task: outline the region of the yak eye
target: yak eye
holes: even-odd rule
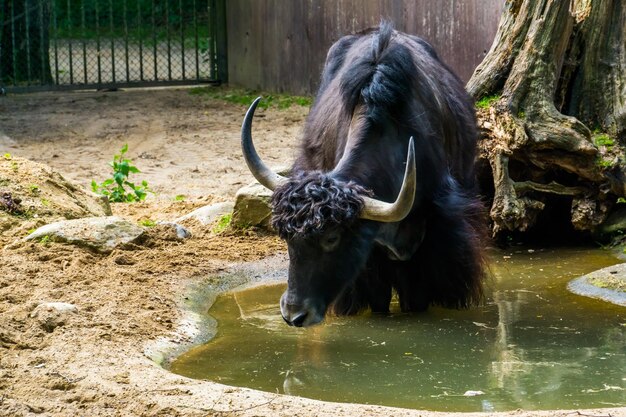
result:
[[[325,234],[322,238],[320,242],[322,247],[325,251],[331,251],[335,249],[338,245],[340,241],[340,237],[341,237],[340,233],[336,231],[332,231]]]

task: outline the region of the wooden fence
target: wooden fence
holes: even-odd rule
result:
[[[420,36],[431,43],[445,62],[452,67],[463,80],[467,81],[490,47],[494,37],[505,0],[227,0],[226,5],[228,48],[228,75],[230,83],[248,88],[296,94],[310,94],[315,92],[328,48],[343,35],[377,25],[381,18],[391,20],[397,29]]]

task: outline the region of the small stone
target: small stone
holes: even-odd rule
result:
[[[114,260],[114,263],[118,265],[133,265],[135,264],[135,260],[125,255],[119,255],[121,256],[117,256]]]
[[[61,302],[47,302],[45,303],[41,303],[35,307],[35,309],[31,312],[30,317],[35,319],[44,330],[49,333],[53,331],[57,327],[65,325],[70,315],[78,312],[77,307],[73,304]]]
[[[182,240],[190,238],[192,236],[190,232],[184,227],[177,223],[173,222],[158,221],[156,225],[162,226],[165,230],[169,229],[173,233],[169,240]]]
[[[483,395],[486,394],[482,391],[478,390],[467,390],[463,395],[463,396],[470,397]]]

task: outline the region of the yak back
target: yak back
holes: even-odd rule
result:
[[[376,192],[376,185],[369,183],[368,172],[376,171],[380,173],[395,171],[401,174],[404,170],[390,169],[404,164],[409,136],[415,137],[418,168],[418,176],[426,175],[430,178],[444,178],[449,171],[463,187],[473,187],[475,148],[477,134],[473,103],[465,91],[462,83],[438,58],[432,47],[420,38],[395,31],[389,22],[382,22],[380,27],[343,37],[334,44],[328,52],[319,90],[305,126],[300,154],[294,165],[294,172],[317,170],[324,172],[333,171],[342,158],[353,159],[349,169],[351,178]],[[393,178],[379,178],[383,184],[392,181],[394,189],[399,187],[396,174]],[[349,131],[352,143],[348,144]]]

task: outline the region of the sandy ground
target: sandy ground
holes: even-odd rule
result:
[[[173,345],[191,342],[183,307],[191,289],[209,282],[212,276],[241,262],[259,260],[286,249],[283,243],[273,236],[252,231],[215,234],[210,226],[188,223],[194,237],[184,242],[166,240],[155,229],[142,246],[131,247],[104,255],[62,244],[14,243],[16,236],[24,236],[33,225],[24,221],[1,235],[2,259],[0,266],[0,416],[194,416],[217,415],[250,416],[436,416],[442,413],[347,404],[328,403],[249,390],[189,379],[169,373],[147,356],[157,341],[167,340]],[[239,129],[245,108],[190,95],[184,90],[157,90],[108,92],[52,93],[0,97],[0,154],[8,153],[48,164],[76,183],[87,187],[92,179],[101,181],[108,176],[108,160],[123,144],[129,143],[129,156],[143,172],[137,178],[146,179],[155,192],[145,203],[113,206],[113,213],[132,219],[170,220],[213,201],[232,200],[236,189],[252,180],[239,153]],[[287,166],[292,157],[307,108],[295,107],[285,110],[260,111],[254,129],[258,149],[270,164]],[[62,316],[51,330],[47,316],[35,313],[40,302],[62,302],[74,304],[78,310]],[[626,415],[626,409],[539,412],[519,411],[501,414],[515,416]],[[176,195],[185,195],[184,201],[173,201]]]

